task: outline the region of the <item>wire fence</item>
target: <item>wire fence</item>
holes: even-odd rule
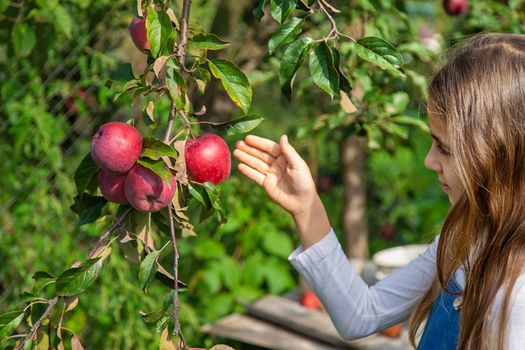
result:
[[[97,81],[95,76],[89,84],[85,85],[86,79],[78,81],[78,75],[86,55],[104,54],[116,49],[126,40],[130,40],[127,36],[127,31],[122,28],[114,28],[114,30],[104,30],[113,26],[115,17],[122,8],[122,1],[116,1],[108,9],[95,27],[86,32],[83,26],[73,26],[74,30],[69,40],[63,43],[57,53],[64,55],[59,62],[51,60],[46,61],[38,70],[41,83],[39,89],[43,92],[43,96],[34,96],[44,107],[48,114],[59,117],[70,126],[63,136],[62,141],[68,140],[67,146],[62,147],[62,158],[64,163],[70,161],[79,140],[87,138],[98,120],[86,115],[78,115],[78,109],[70,105],[70,101],[73,96],[69,92],[58,95],[49,88],[57,80],[68,83],[71,91],[75,92],[82,89],[84,96],[92,96],[104,82]],[[13,137],[11,128],[13,120],[16,116],[10,115],[8,108],[11,103],[24,101],[24,97],[33,94],[32,89],[35,82],[31,77],[35,65],[27,64],[21,60],[18,65],[19,69],[15,72],[4,72],[5,79],[3,84],[21,86],[15,92],[0,99],[0,139],[8,140]],[[50,156],[45,155],[34,163],[34,171],[28,174],[22,174],[18,168],[14,169],[16,178],[25,177],[22,188],[17,189],[1,206],[7,211],[11,210],[15,205],[23,199],[30,188],[33,178],[38,170],[48,167],[52,160]],[[25,1],[10,2],[11,11],[15,9],[22,11]],[[82,117],[82,129],[78,130],[72,127],[74,117]],[[13,25],[18,22],[18,17],[1,15],[0,20],[10,21]],[[36,125],[29,132],[25,139],[32,140],[39,131]],[[44,181],[49,182],[55,175],[51,170]],[[3,189],[13,193],[12,188]],[[54,185],[51,192],[57,190]]]

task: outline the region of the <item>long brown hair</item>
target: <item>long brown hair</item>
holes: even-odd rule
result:
[[[465,189],[464,193],[451,209],[443,225],[436,258],[436,276],[430,288],[417,305],[410,319],[410,338],[413,345],[423,322],[428,315],[437,296],[443,290],[457,268],[464,266],[466,283],[462,295],[461,321],[458,350],[503,349],[505,345],[505,332],[509,315],[512,289],[525,264],[525,35],[513,34],[479,34],[466,40],[452,51],[450,58],[432,77],[429,86],[429,113],[442,116],[446,122],[451,156],[456,166],[457,175]],[[491,319],[495,297],[499,290],[503,291],[503,307],[494,314],[495,318]]]

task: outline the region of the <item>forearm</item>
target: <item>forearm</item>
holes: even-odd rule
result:
[[[313,245],[325,237],[330,232],[331,227],[326,210],[319,196],[316,194],[309,203],[305,203],[305,208],[299,212],[292,215],[294,219],[303,250],[306,249]]]

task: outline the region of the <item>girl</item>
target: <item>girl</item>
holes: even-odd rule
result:
[[[393,272],[372,287],[368,287],[348,262],[332,229],[326,212],[317,192],[308,166],[283,135],[278,143],[252,135],[238,142],[234,155],[239,161],[238,170],[263,187],[272,199],[293,216],[302,245],[288,257],[291,262],[322,301],[340,334],[346,339],[363,337],[409,318],[410,339],[414,346],[418,337],[417,349],[525,349],[525,133],[525,36],[516,34],[484,34],[472,37],[454,50],[449,60],[432,76],[429,87],[428,119],[432,136],[432,144],[425,160],[425,166],[436,173],[443,190],[450,200],[451,208],[440,233],[425,253],[408,265]]]

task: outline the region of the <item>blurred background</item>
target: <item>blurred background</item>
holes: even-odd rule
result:
[[[466,16],[449,16],[438,0],[375,0],[329,1],[342,12],[337,18],[341,31],[356,37],[376,35],[392,43],[404,56],[408,79],[401,80],[364,64],[356,65],[354,56],[346,62],[354,87],[351,98],[360,111],[360,118],[371,119],[386,113],[408,116],[421,122],[395,129],[376,128],[360,129],[353,119],[308,80],[298,77],[292,103],[282,98],[277,77],[280,53],[268,55],[267,43],[277,24],[266,14],[259,23],[252,14],[259,2],[252,0],[193,0],[190,27],[201,27],[233,44],[218,54],[234,61],[247,75],[254,90],[251,111],[266,119],[253,133],[276,140],[285,132],[309,164],[334,227],[349,257],[367,257],[387,247],[430,241],[437,232],[448,210],[448,201],[438,185],[434,174],[424,168],[423,159],[432,140],[425,131],[426,81],[449,47],[468,35],[484,31],[524,32],[523,1],[472,1]],[[86,254],[108,222],[77,226],[77,216],[69,209],[76,193],[73,175],[82,158],[89,152],[90,139],[100,124],[112,120],[126,120],[143,112],[140,108],[132,109],[129,95],[114,100],[117,90],[107,86],[107,80],[123,81],[131,77],[128,63],[140,62],[144,55],[133,46],[128,29],[135,10],[134,0],[0,0],[0,314],[23,305],[25,292],[33,287],[32,275],[39,270],[58,273]],[[266,294],[282,294],[300,287],[298,276],[286,259],[298,244],[292,220],[269,200],[265,194],[236,171],[234,161],[230,178],[221,185],[222,203],[229,221],[220,228],[215,220],[202,221],[195,229],[198,236],[180,240],[180,279],[189,285],[181,296],[181,321],[187,340],[207,346],[217,342],[199,331],[200,327],[230,313],[243,310],[239,302],[252,301]],[[137,283],[138,265],[126,261],[122,249],[114,249],[97,282],[80,299],[78,307],[69,314],[64,325],[79,334],[86,349],[159,349],[159,335],[141,319],[139,311],[153,311],[164,299],[165,287],[153,282],[145,295]],[[351,135],[362,135],[360,176],[365,180],[357,191],[367,200],[360,205],[365,216],[349,218],[348,210],[354,206],[346,180],[349,170],[344,155]],[[189,96],[208,109],[204,119],[212,121],[232,119],[238,112],[217,86],[210,88],[204,96]],[[352,224],[360,230],[359,246],[349,244]],[[315,30],[329,31],[329,21],[320,18]],[[167,106],[156,108],[159,120],[167,117]],[[239,137],[225,137],[232,151]]]

